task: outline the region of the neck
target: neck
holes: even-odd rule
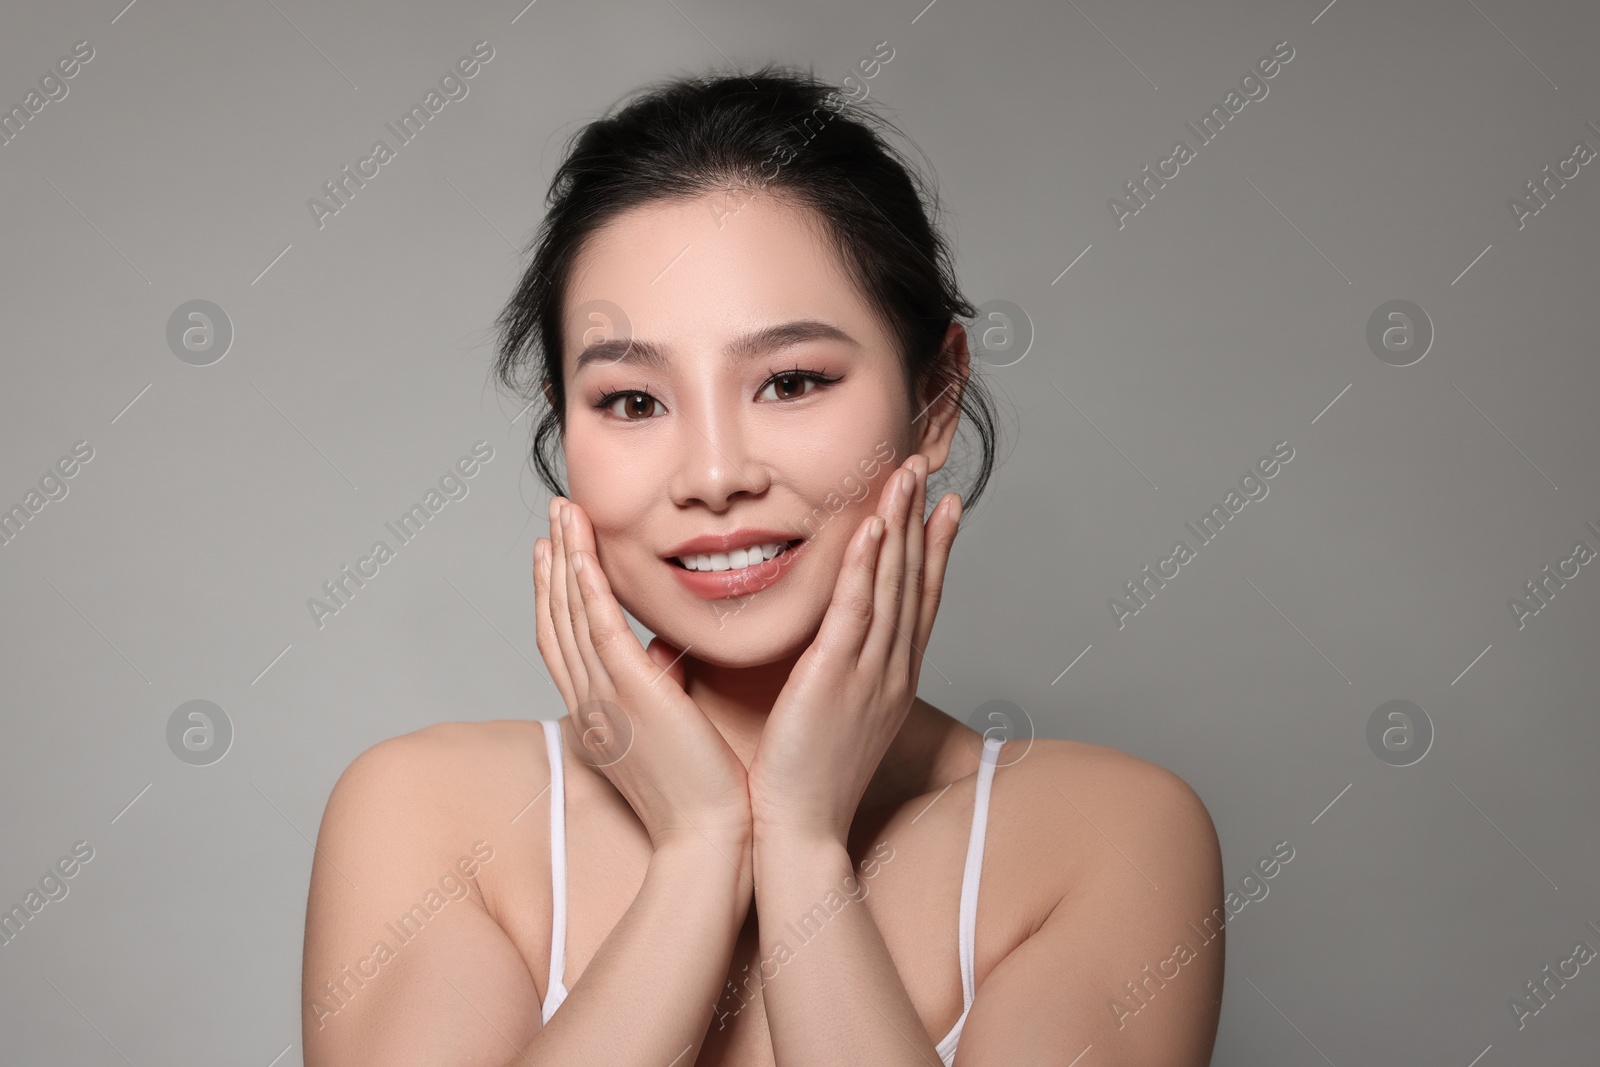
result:
[[[772,709],[799,658],[799,653],[779,661],[748,668],[724,668],[685,656],[685,690],[706,715],[748,770]],[[894,803],[926,791],[940,774],[935,764],[950,723],[946,716],[916,698],[899,732],[891,743],[861,799],[861,810]]]
[[[684,655],[684,690],[712,723],[747,769],[751,764],[769,715],[800,654],[779,661],[748,668],[726,668]],[[953,731],[969,732],[932,706],[917,698],[869,783],[858,806],[859,813],[897,806],[907,799],[947,785],[952,777],[971,772],[971,759],[961,759],[953,766],[941,757]],[[627,806],[600,770],[579,761],[617,802]]]
[[[779,661],[752,667],[728,668],[705,662],[685,654],[685,691],[718,730],[746,768],[750,766],[769,715],[800,656],[796,654]]]

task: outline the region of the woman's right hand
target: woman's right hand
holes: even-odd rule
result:
[[[629,626],[598,561],[593,528],[580,507],[559,496],[550,502],[551,537],[535,543],[537,645],[566,703],[586,759],[611,781],[642,821],[656,849],[679,839],[708,841],[720,849],[731,844],[749,849],[751,813],[745,767],[685,689],[681,652],[657,636],[646,651]],[[573,554],[581,552],[581,570]]]

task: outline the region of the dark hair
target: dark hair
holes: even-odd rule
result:
[[[533,436],[532,458],[542,481],[555,495],[565,495],[552,456],[565,425],[561,311],[570,273],[587,239],[620,213],[643,204],[736,189],[768,189],[814,211],[850,276],[895,336],[914,411],[930,385],[958,394],[961,414],[982,445],[973,486],[963,497],[964,511],[979,498],[995,466],[996,422],[993,404],[972,357],[965,386],[952,360],[942,357],[944,336],[952,320],[975,318],[976,310],[959,290],[944,239],[928,222],[938,198],[877,131],[897,127],[809,74],[770,64],[752,73],[683,77],[646,86],[635,100],[578,130],[549,186],[546,215],[531,244],[532,259],[498,320],[499,354],[493,371],[503,385],[528,402],[549,402]]]

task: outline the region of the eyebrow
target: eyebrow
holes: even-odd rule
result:
[[[837,326],[817,320],[806,319],[791,321],[750,332],[735,339],[724,352],[729,365],[796,345],[819,340],[839,341],[859,348],[859,342]],[[671,364],[664,348],[654,342],[624,337],[589,344],[577,357],[575,373],[592,364],[627,363],[662,369]]]

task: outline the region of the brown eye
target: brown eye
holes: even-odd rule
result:
[[[793,396],[804,395],[805,380],[796,375],[786,375],[773,381],[782,399],[787,399]]]
[[[603,401],[601,407],[612,411],[626,421],[644,421],[653,415],[653,407],[660,402],[648,393],[632,392],[614,394]],[[617,404],[622,404],[623,411],[615,411]]]
[[[778,374],[769,379],[763,390],[763,397],[768,389],[774,389],[778,395],[769,398],[777,401],[794,400],[816,390],[803,388],[808,383],[815,387],[831,381],[816,373],[795,371]]]

